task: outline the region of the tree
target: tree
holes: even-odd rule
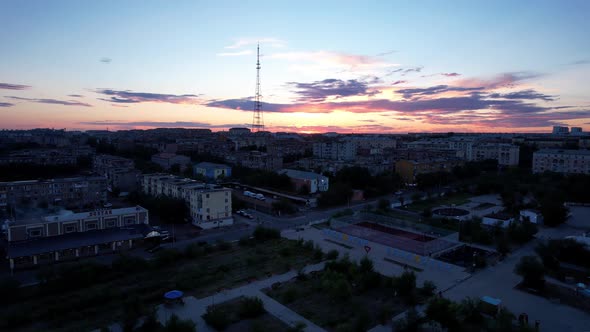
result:
[[[122,323],[124,332],[132,332],[134,329],[141,315],[142,311],[142,305],[138,297],[134,297],[129,299],[124,303],[123,310],[123,314]]]
[[[464,299],[461,303],[459,311],[465,322],[473,324],[479,324],[483,322],[484,318],[481,312],[481,301],[477,299],[469,298],[469,297]]]
[[[400,320],[395,323],[394,331],[399,332],[415,332],[420,331],[420,326],[424,323],[425,319],[417,312],[415,308],[411,307],[413,308],[408,309],[404,318]]]
[[[514,272],[522,277],[523,277],[523,284],[527,287],[538,289],[543,288],[544,284],[544,279],[545,269],[542,263],[538,260],[536,256],[524,256],[516,266]]]
[[[164,332],[196,332],[196,327],[195,323],[191,320],[184,320],[180,319],[177,315],[173,314],[168,320],[164,329]]]
[[[261,299],[257,297],[246,297],[242,299],[239,307],[239,317],[242,319],[248,319],[258,317],[266,312],[264,305]]]
[[[544,224],[548,226],[557,226],[565,222],[567,218],[568,213],[568,209],[564,206],[563,197],[556,197],[552,196],[544,198],[541,203],[540,210],[543,216],[544,220]]]
[[[372,260],[366,256],[362,258],[359,263],[359,272],[363,274],[374,272],[374,265]]]
[[[429,302],[425,312],[428,319],[439,323],[442,327],[452,331],[457,329],[460,325],[460,320],[459,322],[458,315],[459,309],[456,304],[445,298],[437,298],[432,298]]]
[[[390,201],[387,199],[380,199],[378,202],[378,210],[386,211],[389,210],[390,206]]]

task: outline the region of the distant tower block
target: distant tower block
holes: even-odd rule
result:
[[[261,102],[260,79],[260,71],[261,67],[260,64],[259,45],[257,45],[257,61],[256,66],[257,72],[256,83],[255,100],[255,104],[253,118],[252,128],[252,132],[264,131],[264,124],[262,107]]]

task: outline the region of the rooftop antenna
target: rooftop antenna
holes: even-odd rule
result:
[[[253,118],[252,128],[252,132],[264,131],[263,110],[262,112],[261,105],[260,80],[260,68],[261,70],[260,59],[259,44],[257,44],[257,61],[256,66],[257,74],[256,81],[255,104]]]

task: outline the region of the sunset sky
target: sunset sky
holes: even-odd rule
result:
[[[0,1],[0,129],[23,129],[43,127],[90,130],[173,127],[224,129],[251,125],[256,75],[256,44],[260,42],[262,95],[265,127],[272,131],[367,133],[448,132],[548,132],[553,125],[579,126],[590,132],[590,1],[187,1]]]

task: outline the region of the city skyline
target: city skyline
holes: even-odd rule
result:
[[[590,23],[584,18],[590,7],[585,1],[552,2],[540,1],[477,3],[459,1],[451,3],[423,2],[375,2],[369,3],[303,2],[293,5],[261,1],[254,6],[238,2],[209,3],[186,1],[167,6],[163,2],[143,1],[80,3],[72,1],[40,2],[5,1],[0,4],[0,18],[6,24],[0,35],[4,50],[0,55],[0,129],[26,129],[42,127],[65,128],[69,130],[146,129],[161,127],[207,128],[215,130],[251,126],[256,76],[256,45],[260,42],[262,106],[265,128],[271,131],[365,133],[444,132],[548,132],[556,125],[581,127],[590,130],[590,49],[585,32],[590,30]]]

